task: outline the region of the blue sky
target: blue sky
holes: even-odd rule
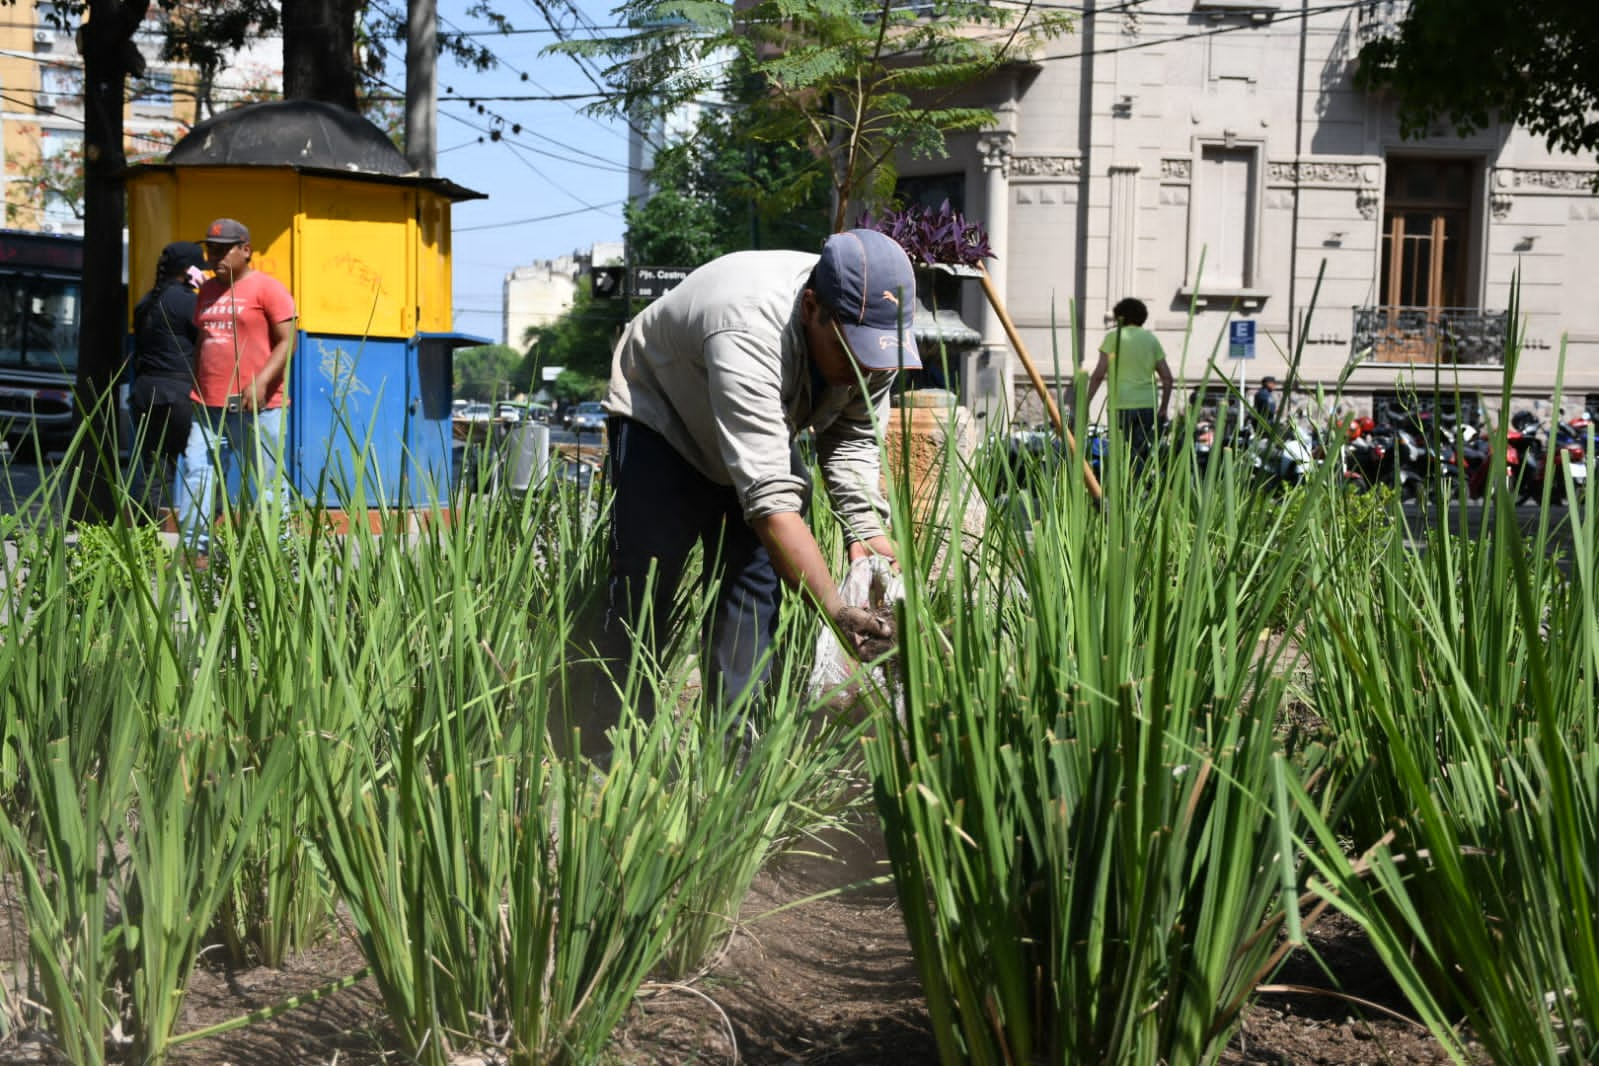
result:
[[[479,99],[488,114],[481,114],[465,101],[477,97],[551,96],[595,92],[595,86],[572,58],[539,54],[554,38],[532,0],[498,5],[517,29],[541,31],[478,37],[503,60],[497,68],[481,73],[465,70],[445,56],[439,65],[438,174],[489,198],[455,204],[453,212],[454,330],[501,341],[503,277],[516,266],[571,253],[599,241],[619,241],[623,234],[622,203],[626,195],[627,139],[623,124],[582,114],[583,101]],[[440,0],[439,13],[447,30],[488,31],[490,27],[467,16],[465,0]],[[606,0],[581,0],[580,6],[591,26],[613,26],[614,17]],[[503,138],[495,143],[488,136],[494,115],[504,120]]]

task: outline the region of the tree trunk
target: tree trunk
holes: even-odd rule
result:
[[[282,5],[284,76],[285,99],[315,100],[335,104],[353,111],[358,108],[354,43],[355,9],[351,0],[284,0]]]
[[[115,510],[114,485],[118,476],[118,423],[114,389],[125,365],[126,299],[121,279],[125,196],[122,172],[125,168],[123,106],[126,77],[137,56],[131,38],[148,10],[149,0],[89,0],[82,36],[84,64],[84,262],[81,297],[82,309],[74,401],[83,427],[67,459],[77,471],[77,485],[72,504],[73,519],[85,521],[109,521]]]

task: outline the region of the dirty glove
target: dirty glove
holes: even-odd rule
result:
[[[845,648],[861,661],[870,662],[891,651],[895,645],[895,628],[892,606],[872,608],[845,605],[838,608],[832,616],[832,621],[843,636]]]

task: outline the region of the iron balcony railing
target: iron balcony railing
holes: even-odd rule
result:
[[[1503,365],[1509,323],[1507,311],[1464,308],[1427,308],[1379,306],[1353,308],[1352,359],[1357,362],[1375,362],[1473,365]]]
[[[1357,9],[1356,39],[1358,47],[1362,47],[1376,40],[1397,39],[1400,35],[1400,28],[1409,11],[1411,0],[1364,0]]]

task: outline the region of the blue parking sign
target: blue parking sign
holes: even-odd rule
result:
[[[1229,355],[1235,359],[1255,359],[1256,323],[1252,320],[1234,320],[1229,323]]]

